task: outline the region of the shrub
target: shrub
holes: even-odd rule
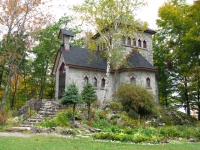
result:
[[[114,111],[121,111],[123,107],[121,102],[110,102],[110,109]]]
[[[9,117],[6,111],[5,110],[1,110],[0,113],[0,125],[5,125],[6,122]]]
[[[117,100],[121,102],[124,110],[128,111],[131,109],[132,109],[138,113],[138,114],[143,115],[150,114],[148,113],[152,112],[152,107],[153,109],[155,105],[154,100],[154,98],[152,94],[145,88],[137,85],[131,84],[121,83],[118,89],[113,95],[113,96],[117,98]]]

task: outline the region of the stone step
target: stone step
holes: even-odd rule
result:
[[[41,115],[44,119],[47,118],[53,118],[57,115],[47,115],[49,116],[45,115]]]
[[[41,117],[40,119],[36,118],[29,118],[27,119],[29,122],[33,122],[38,123],[42,122],[42,121]]]
[[[43,100],[42,103],[40,110],[36,113],[38,114],[36,114],[22,123],[20,127],[31,127],[35,125],[35,124],[42,123],[45,119],[45,118],[49,117],[47,118],[54,118],[58,112],[58,110],[61,106],[62,105],[57,105],[60,103],[53,101],[51,101]]]
[[[32,128],[28,127],[11,127],[11,129],[15,131],[19,131],[30,130]]]
[[[54,112],[44,111],[39,111],[38,114],[43,115],[56,115],[58,113]]]
[[[42,108],[38,111],[48,111],[57,112],[59,110],[52,108]]]
[[[22,127],[31,127],[35,125],[37,123],[33,124],[35,123],[23,123],[19,126]]]

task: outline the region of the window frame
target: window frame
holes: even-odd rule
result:
[[[136,83],[136,79],[133,75],[130,79],[130,83],[135,85]],[[134,83],[133,81],[134,78]]]
[[[147,48],[147,44],[146,40],[143,40],[143,48],[147,49],[145,48]]]
[[[138,47],[142,47],[142,44],[140,38],[138,41]]]
[[[102,78],[101,81],[101,88],[105,88],[105,84],[106,82],[105,78]]]
[[[86,75],[84,78],[84,86],[88,84],[89,83],[89,79]]]
[[[146,87],[149,88],[151,87],[151,81],[149,77],[147,77],[146,80]]]
[[[93,86],[96,87],[97,87],[97,78],[95,76],[93,79]]]

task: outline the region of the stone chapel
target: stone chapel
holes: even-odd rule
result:
[[[74,36],[71,30],[60,29],[59,33],[58,38],[62,40],[62,44],[58,50],[57,53],[52,72],[56,79],[55,92],[55,99],[57,100],[61,98],[63,93],[65,89],[69,84],[74,83],[78,86],[80,92],[81,92],[85,84],[90,83],[94,86],[99,100],[101,100],[103,95],[103,90],[105,85],[106,69],[106,60],[101,58],[96,59],[92,59],[90,63],[87,61],[91,59],[91,56],[87,48],[74,47],[70,45],[70,38]],[[127,67],[123,67],[119,68],[117,72],[111,71],[110,78],[110,85],[108,88],[106,98],[107,102],[112,100],[112,95],[116,90],[120,83],[123,82],[140,85],[148,89],[155,97],[155,101],[158,102],[158,89],[157,82],[156,78],[157,70],[153,65],[153,56],[152,41],[152,37],[156,32],[150,29],[146,29],[141,36],[137,34],[136,38],[132,39],[129,37],[124,39],[122,43],[125,48],[127,49],[129,56],[128,60],[131,66]],[[103,50],[103,46],[98,46],[97,55],[101,56],[100,55],[101,51]],[[138,51],[134,50],[134,48],[140,49]]]

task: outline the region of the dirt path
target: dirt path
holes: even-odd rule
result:
[[[30,134],[26,134],[18,132],[0,132],[0,137],[3,136],[8,136],[19,137],[28,138],[32,136]]]

